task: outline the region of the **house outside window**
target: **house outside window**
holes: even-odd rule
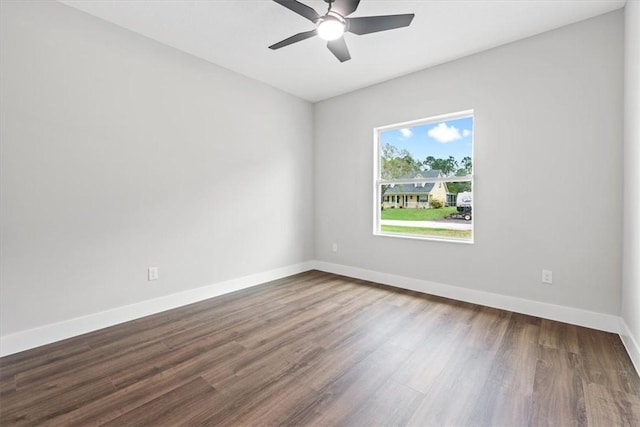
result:
[[[441,240],[472,243],[474,222],[473,201],[473,134],[474,118],[472,110],[375,128],[374,136],[374,234],[378,235],[431,240]]]

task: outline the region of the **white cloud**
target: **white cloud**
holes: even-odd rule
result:
[[[436,140],[441,143],[448,143],[457,140],[461,139],[463,137],[459,129],[453,126],[447,126],[447,124],[443,122],[432,128],[428,131],[428,135]]]
[[[413,133],[410,129],[406,128],[403,128],[399,130],[404,138],[408,138],[412,136],[413,134]]]
[[[470,136],[472,132],[470,130],[466,129],[465,128],[462,132],[462,136],[465,137]]]

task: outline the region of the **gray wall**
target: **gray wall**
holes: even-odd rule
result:
[[[0,298],[0,322],[3,335],[225,280],[290,265],[313,258],[313,234],[312,105],[272,88],[154,42],[55,2],[1,1],[1,212],[2,254]],[[160,266],[160,281],[146,282],[147,266]]]
[[[315,113],[316,222],[316,258],[323,261],[610,314],[619,314],[621,293],[623,86],[623,12],[618,11],[316,104]],[[373,127],[474,108],[475,112],[475,245],[398,239],[372,236],[373,197],[372,190]],[[541,268],[553,269],[554,285],[541,284]],[[338,243],[338,253],[331,252],[332,242]]]
[[[625,111],[625,137],[624,154],[625,164],[624,187],[624,255],[622,309],[622,315],[635,339],[636,343],[640,343],[640,167],[640,16],[640,1],[628,1],[625,7]]]
[[[16,332],[213,283],[314,259],[612,314],[620,313],[622,265],[623,14],[619,11],[333,99],[315,106],[57,3],[1,1],[0,40],[0,202],[1,261],[0,270],[0,335]],[[476,111],[476,243],[472,245],[406,240],[372,236],[372,185],[373,127],[471,108]],[[638,66],[637,3],[636,12],[627,23],[628,35],[636,29],[627,66],[627,103],[626,154],[625,209],[637,213],[640,182],[635,166],[638,158]],[[640,240],[637,222],[626,216],[623,315],[637,338],[640,334],[638,264]],[[539,284],[542,267],[554,270],[553,286]],[[160,281],[146,282],[146,267],[160,266]],[[330,252],[333,241],[340,245],[337,253]]]

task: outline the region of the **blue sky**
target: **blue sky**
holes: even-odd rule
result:
[[[427,156],[432,156],[436,158],[447,158],[452,155],[459,162],[466,156],[472,157],[473,116],[457,119],[425,124],[399,129],[388,130],[380,133],[381,144],[389,144],[401,150],[405,149],[409,151],[414,159],[424,161]]]

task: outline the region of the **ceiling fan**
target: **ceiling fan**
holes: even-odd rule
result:
[[[343,36],[347,32],[361,35],[409,26],[415,15],[411,14],[372,16],[347,18],[347,16],[355,12],[361,0],[324,0],[328,5],[328,10],[324,15],[320,15],[312,8],[295,0],[272,0],[316,24],[316,29],[296,34],[268,47],[275,50],[312,37],[317,36],[327,41],[327,48],[342,62],[352,59]]]

